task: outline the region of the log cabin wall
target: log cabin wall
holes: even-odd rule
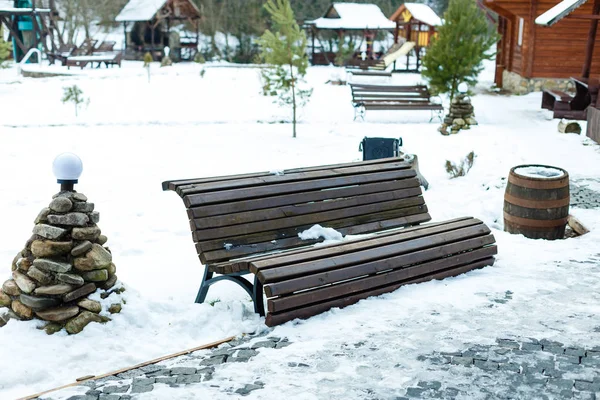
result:
[[[551,27],[542,27],[534,24],[535,18],[560,2],[560,0],[484,0],[485,6],[499,15],[499,32],[502,38],[498,45],[497,67],[495,81],[497,85],[519,93],[525,93],[550,87],[559,87],[562,91],[570,88],[570,76],[579,76],[582,69],[590,21],[565,18]],[[592,65],[592,77],[600,75],[600,40],[597,40]],[[592,14],[592,2],[587,2],[572,14]]]

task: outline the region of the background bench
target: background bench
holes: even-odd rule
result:
[[[423,85],[401,86],[364,84],[351,83],[352,103],[355,108],[355,120],[360,116],[363,120],[367,110],[430,110],[432,113],[430,121],[436,116],[441,119],[444,108],[440,103],[433,102],[427,87]]]
[[[204,302],[210,285],[224,279],[234,281],[244,288],[254,301],[256,312],[264,316],[263,289],[267,299],[266,325],[273,326],[295,318],[305,318],[333,307],[341,307],[370,296],[392,291],[404,284],[456,275],[472,269],[492,264],[496,249],[490,230],[479,220],[467,218],[405,229],[397,229],[431,220],[415,172],[399,158],[353,163],[287,170],[280,174],[262,173],[163,182],[163,190],[174,190],[182,197],[187,210],[193,237],[200,260],[207,267],[195,302]],[[303,240],[297,235],[316,224],[333,228],[345,235],[375,233],[373,236],[322,247],[313,247],[320,239]],[[254,273],[254,285],[241,275]]]

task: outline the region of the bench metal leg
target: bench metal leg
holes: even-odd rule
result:
[[[356,121],[359,116],[361,120],[364,121],[365,119],[366,110],[364,106],[362,105],[357,105],[359,106],[355,106],[354,121]]]
[[[244,271],[225,275],[221,275],[213,278],[214,272],[210,271],[208,267],[205,267],[202,283],[201,283],[195,302],[200,304],[204,302],[207,296],[208,290],[211,285],[223,280],[228,280],[238,284],[245,290],[252,299],[254,303],[255,312],[256,312],[261,316],[265,316],[264,307],[264,303],[262,293],[263,286],[255,276],[254,285],[241,276],[250,273],[249,271]]]

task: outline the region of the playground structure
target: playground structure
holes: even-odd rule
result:
[[[378,6],[372,4],[334,3],[329,7],[324,16],[314,20],[306,21],[304,27],[309,33],[310,40],[311,64],[316,65],[327,65],[333,62],[340,63],[350,67],[358,67],[366,69],[377,63],[384,53],[375,49],[375,42],[378,35],[390,33],[394,28],[394,23],[386,18]],[[341,60],[339,58],[339,46],[348,46],[350,54]],[[359,38],[360,43],[355,43],[354,38]],[[364,51],[356,51],[362,47]]]
[[[38,49],[46,53],[57,51],[54,36],[55,18],[57,15],[53,0],[0,0],[0,24],[4,25],[8,29],[9,37],[13,44],[13,56],[16,62],[20,62],[31,49]],[[32,57],[32,61],[40,61]],[[35,53],[38,58],[40,53]]]
[[[432,38],[436,35],[436,28],[442,24],[442,22],[438,15],[428,6],[424,4],[410,3],[403,3],[392,15],[389,19],[395,22],[396,26],[394,30],[394,44],[401,43],[403,40],[414,43],[414,51],[406,54],[406,68],[401,72],[419,72],[421,65],[421,59],[430,43]],[[394,70],[397,71],[396,64],[394,59]],[[411,60],[411,55],[414,55],[414,60]]]

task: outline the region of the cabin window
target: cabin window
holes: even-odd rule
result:
[[[522,46],[523,41],[524,23],[524,19],[519,17],[518,32],[518,40],[517,42],[518,46]]]

